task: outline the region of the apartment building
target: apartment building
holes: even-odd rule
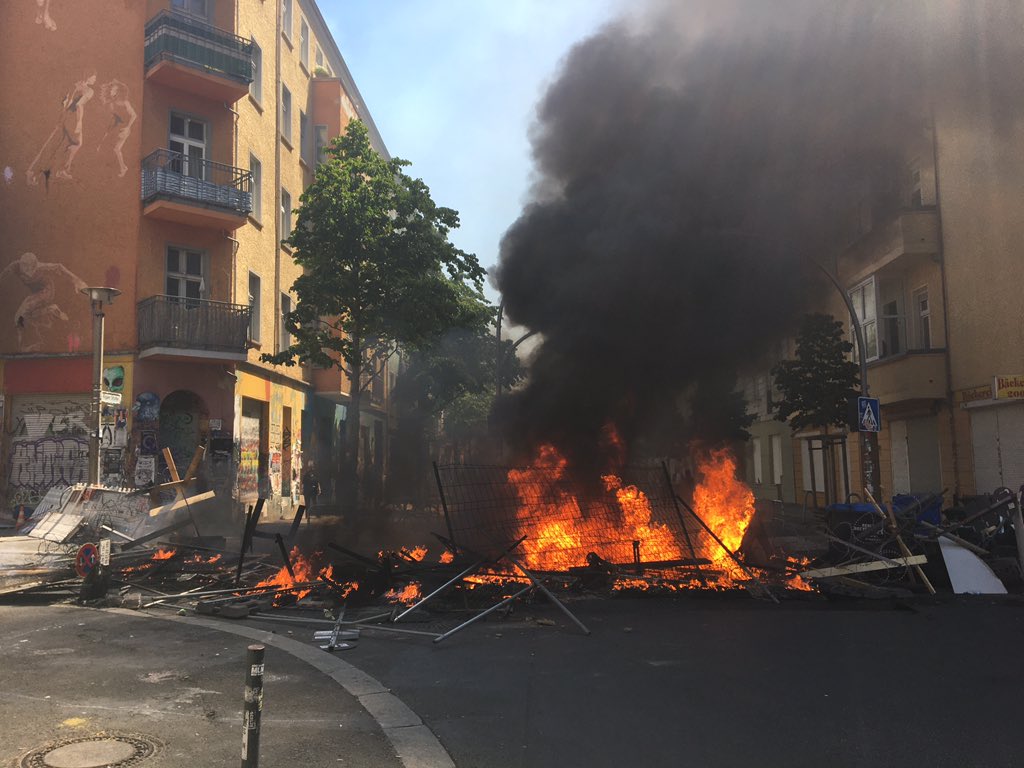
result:
[[[921,135],[907,136],[900,165],[890,168],[890,188],[898,189],[897,203],[881,205],[868,186],[851,216],[851,236],[821,259],[848,293],[864,331],[870,394],[880,399],[879,468],[883,495],[948,491],[947,498],[992,492],[1003,485],[1017,490],[1024,482],[1024,330],[1020,288],[1024,283],[1024,263],[1019,244],[1024,241],[1024,200],[1019,183],[1024,166],[1024,129],[1000,119],[979,86],[976,108],[936,103]],[[859,434],[849,434],[846,454],[823,447],[824,435],[811,430],[792,436],[788,459],[774,477],[776,448],[766,449],[767,442],[783,439],[790,428],[772,420],[756,396],[750,404],[759,418],[752,431],[758,441],[748,453],[748,479],[760,497],[802,502],[815,492],[819,503],[826,502],[826,483],[834,499],[862,491]],[[841,293],[824,284],[816,308],[848,322],[849,314]],[[751,378],[747,389],[772,393],[767,368]]]
[[[86,481],[92,381],[92,309],[81,288],[106,285],[121,292],[106,312],[103,388],[122,397],[102,408],[101,477],[107,483],[144,485],[165,472],[162,450],[167,447],[182,468],[201,444],[208,448],[199,472],[203,483],[242,504],[264,494],[282,514],[298,501],[302,471],[312,461],[329,493],[346,416],[349,383],[336,372],[268,365],[259,359],[290,344],[282,319],[296,304],[291,285],[300,272],[285,241],[301,198],[328,143],[354,116],[366,123],[378,152],[387,152],[314,0],[92,0],[72,3],[5,3],[1,12],[5,36],[0,65],[8,76],[0,93],[0,163],[4,176],[0,189],[0,303],[9,314],[0,320],[1,507],[30,509],[50,487]],[[369,472],[385,473],[388,381],[386,370],[365,400],[361,461]]]

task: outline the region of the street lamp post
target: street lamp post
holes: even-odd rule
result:
[[[93,314],[93,373],[92,382],[93,386],[91,410],[92,420],[89,447],[89,485],[98,485],[100,478],[100,453],[102,404],[101,399],[103,383],[102,379],[104,348],[104,329],[105,321],[104,306],[112,304],[115,297],[121,294],[120,290],[109,287],[87,287],[80,289],[82,293],[90,298]]]
[[[869,397],[866,350],[863,330],[851,299],[847,291],[843,289],[836,276],[820,263],[815,262],[830,281],[842,297],[849,313],[856,338],[860,369],[861,397]],[[880,498],[878,469],[878,437],[876,432],[865,432],[861,431],[859,442],[861,448],[862,474],[865,487],[872,495]]]

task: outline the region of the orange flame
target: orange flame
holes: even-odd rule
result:
[[[286,567],[282,567],[279,571],[269,578],[259,582],[256,587],[262,587],[287,589],[292,588],[298,583],[313,582],[320,576],[332,579],[333,573],[333,566],[329,565],[321,569],[316,562],[323,554],[319,552],[313,553],[311,560],[303,556],[296,545],[290,552],[290,557],[294,579]],[[296,599],[300,599],[311,593],[311,587],[293,589]]]
[[[419,582],[411,582],[400,590],[392,589],[385,593],[383,597],[389,602],[410,605],[417,601],[421,598],[422,594]]]
[[[454,562],[454,555],[451,551],[445,550],[447,551],[442,552],[439,558],[439,563],[446,564]]]
[[[167,560],[175,556],[177,550],[173,549],[167,549],[159,548],[153,555],[151,559],[158,561],[163,560]]]
[[[423,560],[427,553],[427,547],[423,546],[416,546],[411,549],[403,547],[402,549],[402,553],[411,559],[418,562]]]
[[[738,552],[754,514],[754,496],[750,489],[736,477],[736,462],[727,450],[719,449],[712,452],[698,468],[701,479],[693,492],[694,510],[732,553]],[[749,578],[723,549],[712,541],[706,546],[703,555],[712,561],[715,568],[726,574],[726,583],[719,582],[719,586],[727,586],[735,580]]]

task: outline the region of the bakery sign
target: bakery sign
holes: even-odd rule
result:
[[[996,399],[1024,399],[1024,373],[1015,375],[995,376],[993,384],[993,394]]]

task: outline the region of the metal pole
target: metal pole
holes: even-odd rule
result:
[[[93,314],[93,372],[92,411],[93,421],[89,452],[89,484],[98,485],[100,478],[100,460],[101,422],[102,406],[101,402],[103,357],[104,353],[104,321],[103,302],[99,300],[92,300]]]
[[[861,392],[863,397],[869,397],[866,351],[863,331],[853,303],[848,294],[842,287],[836,277],[822,264],[815,262],[840,294],[843,299],[849,313],[856,337],[860,368]],[[865,487],[873,494],[880,494],[880,490],[877,459],[878,453],[878,440],[876,432],[858,432],[862,461],[862,475]]]
[[[259,756],[260,723],[263,701],[264,664],[265,646],[258,644],[248,645],[246,678],[244,694],[242,755],[241,768],[258,768]]]

